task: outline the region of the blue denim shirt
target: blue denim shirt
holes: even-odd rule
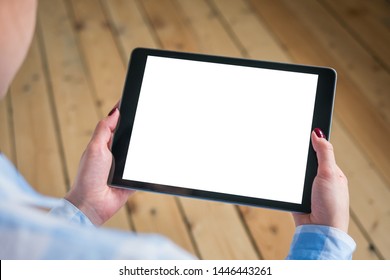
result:
[[[67,200],[48,197],[39,194],[29,185],[4,155],[0,153],[0,259],[194,259],[195,257],[179,247],[166,238],[156,234],[140,234],[124,231],[96,228],[84,214]],[[313,225],[297,227],[287,259],[351,259],[356,244],[350,236],[343,232],[332,227]],[[40,208],[52,209],[47,213]]]

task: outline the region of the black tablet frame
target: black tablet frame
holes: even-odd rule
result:
[[[312,183],[317,172],[317,158],[310,141],[305,177],[303,195],[301,204],[234,195],[200,190],[190,189],[184,187],[176,187],[142,182],[126,180],[122,178],[129,145],[143,77],[147,56],[153,56],[164,57],[243,66],[314,74],[318,74],[318,80],[312,124],[312,129],[319,127],[329,138],[331,125],[337,75],[335,70],[330,68],[313,66],[290,64],[276,62],[262,61],[189,53],[142,48],[138,48],[133,50],[129,63],[128,71],[120,106],[121,117],[114,135],[111,148],[113,156],[113,161],[108,182],[109,186],[156,192],[175,195],[198,198],[245,205],[271,208],[289,211],[309,213],[311,209],[311,195]]]

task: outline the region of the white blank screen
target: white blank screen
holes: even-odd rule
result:
[[[152,56],[148,56],[132,133],[123,175],[123,179],[266,199],[296,203],[301,203],[304,183],[318,75],[185,60]]]

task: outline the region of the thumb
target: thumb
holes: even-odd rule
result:
[[[119,118],[119,110],[115,107],[112,112],[105,118],[100,121],[97,125],[94,132],[91,142],[94,142],[107,145],[108,144],[115,129],[117,125]]]
[[[114,107],[112,110],[105,119],[107,121],[107,125],[108,125],[111,132],[115,132],[114,131],[117,125],[119,119],[119,115],[120,115],[118,107]]]
[[[325,179],[328,179],[332,177],[335,170],[336,165],[333,147],[332,144],[325,139],[325,135],[323,133],[320,129],[316,128],[312,133],[312,144],[317,156],[318,163],[318,167],[317,176],[321,177]]]

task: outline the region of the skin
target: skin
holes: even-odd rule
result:
[[[81,210],[96,225],[101,225],[116,213],[126,202],[129,196],[134,191],[112,188],[107,185],[107,180],[112,160],[112,155],[109,149],[113,133],[119,118],[119,110],[115,109],[111,114],[99,122],[89,143],[81,158],[77,175],[74,185],[65,198]],[[312,198],[312,212],[308,214],[293,214],[295,225],[313,224],[330,226],[347,232],[349,221],[349,206],[348,181],[343,173],[336,163],[332,145],[324,138],[319,137],[312,131],[312,143],[318,159],[318,173],[313,183]],[[36,0],[0,0],[0,97],[4,97],[17,71],[20,67],[27,53],[34,32],[37,4]]]
[[[348,232],[349,219],[349,204],[348,181],[342,170],[338,167],[336,163],[332,144],[325,139],[317,136],[315,132],[312,132],[312,139],[313,147],[316,152],[318,161],[318,166],[317,175],[314,180],[312,188],[312,196],[311,200],[312,204],[312,212],[309,214],[293,214],[294,219],[296,226],[307,224],[328,225],[339,229],[345,232]]]
[[[4,97],[13,79],[25,58],[34,33],[36,18],[37,4],[37,0],[0,0],[0,99]]]
[[[82,156],[74,185],[70,192],[64,197],[78,208],[96,225],[101,225],[120,209],[126,202],[129,196],[134,191],[108,187],[107,182],[112,161],[112,155],[109,148],[112,140],[113,132],[117,124],[119,117],[119,110],[115,107],[114,111],[111,115],[100,121],[97,125],[92,138]]]

